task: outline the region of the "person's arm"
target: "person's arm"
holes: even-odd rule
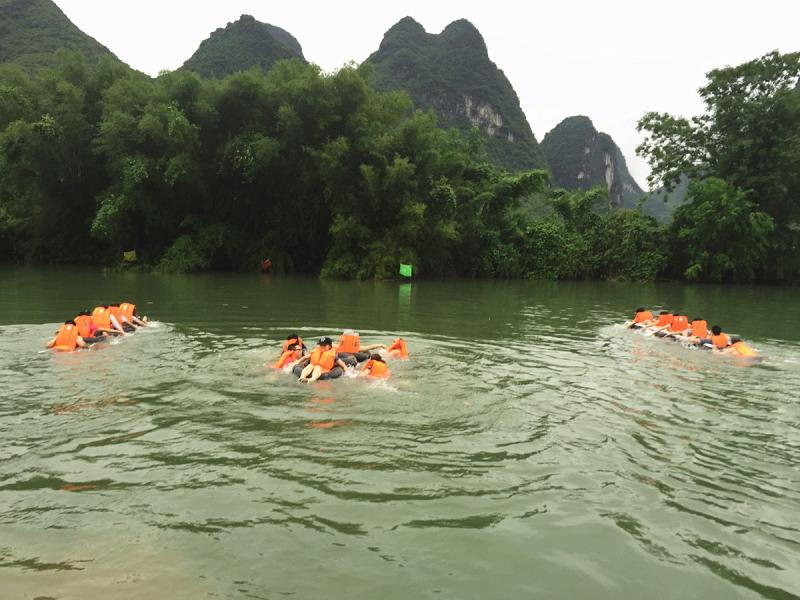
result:
[[[57,336],[55,336],[47,342],[46,345],[47,348],[52,348],[55,344],[55,342],[57,338]]]
[[[83,339],[80,335],[76,339],[76,345],[81,348],[85,348],[89,346],[88,345]]]
[[[135,314],[132,317],[132,324],[140,326],[146,326],[146,323],[138,318]]]
[[[368,351],[376,349],[382,349],[386,350],[388,347],[384,344],[373,344],[371,345],[363,346],[359,349],[363,352],[364,351]]]
[[[122,327],[113,315],[110,316],[110,321],[112,325],[112,327],[122,335],[126,335],[123,328]]]
[[[348,367],[347,366],[342,360],[337,358],[335,362],[335,364],[343,369],[343,371],[346,371]]]
[[[310,355],[308,355],[301,357],[296,363],[295,362],[296,366],[303,366],[307,365],[310,360]]]

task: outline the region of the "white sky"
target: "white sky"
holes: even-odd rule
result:
[[[646,189],[647,164],[634,154],[641,137],[635,130],[636,121],[649,109],[691,116],[703,110],[695,91],[704,83],[704,73],[715,67],[739,64],[775,49],[785,52],[800,51],[800,4],[794,0],[724,0],[620,1],[551,0],[547,2],[412,0],[397,2],[318,1],[272,2],[259,0],[55,0],[59,6],[76,25],[112,50],[118,57],[134,67],[155,76],[161,70],[178,68],[213,30],[237,19],[243,13],[286,29],[300,41],[306,58],[329,72],[349,61],[361,62],[378,47],[384,32],[401,18],[409,14],[430,32],[438,33],[451,21],[466,17],[482,32],[492,60],[505,72],[519,96],[523,110],[538,140],[565,117],[582,113],[590,117],[598,130],[609,133],[621,148],[635,179]]]

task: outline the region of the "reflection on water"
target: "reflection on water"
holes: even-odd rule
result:
[[[0,271],[0,568],[0,597],[114,598],[218,596],[263,598],[289,595],[302,598],[517,597],[590,598],[733,597],[797,598],[800,593],[800,421],[795,397],[800,381],[799,292],[791,289],[508,282],[417,282],[413,284],[363,284],[227,275],[181,278],[39,270]],[[308,340],[346,328],[358,329],[364,341],[388,342],[399,334],[410,340],[411,360],[393,363],[388,383],[349,378],[302,387],[285,373],[268,368],[285,333],[296,330]],[[704,315],[749,338],[768,361],[747,369],[726,358],[633,334],[613,325],[638,304],[673,307]],[[129,294],[159,321],[155,328],[77,355],[40,352],[44,342],[67,311]],[[770,323],[779,306],[788,321],[780,332]]]

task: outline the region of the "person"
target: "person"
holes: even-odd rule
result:
[[[345,330],[339,339],[339,343],[336,349],[340,357],[347,362],[349,356],[353,356],[358,364],[370,358],[370,351],[378,349],[386,349],[385,344],[374,344],[365,346],[361,346],[360,341],[360,335],[352,330]]]
[[[361,376],[367,376],[377,378],[388,378],[390,375],[390,370],[379,353],[373,353],[359,374]]]
[[[54,350],[67,352],[75,350],[77,348],[84,348],[88,346],[79,334],[78,326],[74,320],[71,319],[66,321],[59,329],[55,336],[46,343],[46,347]]]
[[[99,332],[104,335],[125,335],[125,333],[116,321],[117,320],[112,321],[108,304],[103,304],[94,308],[91,315],[91,320],[97,327],[96,332]]]
[[[701,345],[709,346],[712,350],[721,351],[726,348],[731,344],[730,338],[727,334],[723,333],[719,325],[714,325],[711,330],[712,335],[708,338],[701,340]]]
[[[93,323],[89,311],[83,310],[73,319],[78,327],[79,335],[85,343],[90,345],[98,342],[102,340],[102,336],[95,337],[97,326]]]
[[[655,322],[650,324],[645,330],[647,333],[654,334],[667,328],[671,325],[673,318],[673,313],[666,310],[661,310],[659,315]]]
[[[283,344],[282,351],[285,352],[290,346],[294,344],[298,344],[301,346],[301,350],[304,355],[307,351],[307,348],[302,339],[295,333],[290,333],[287,337]]]
[[[701,343],[702,340],[708,338],[708,330],[707,321],[700,317],[694,317],[691,321],[689,328],[683,332],[683,335],[689,343],[697,345]]]
[[[735,340],[730,346],[721,350],[721,352],[735,356],[751,359],[760,359],[758,353],[743,341],[740,339]]]
[[[135,327],[130,324],[126,324],[123,318],[119,304],[110,304],[108,308],[110,315],[110,320],[113,326],[124,333],[131,333],[135,331]]]
[[[147,326],[147,317],[140,319],[136,311],[136,305],[129,302],[124,302],[119,305],[122,322],[124,328],[125,322],[135,328]]]
[[[671,322],[665,330],[658,331],[655,335],[659,337],[667,337],[681,335],[689,329],[689,324],[688,317],[684,315],[674,314]]]
[[[273,368],[282,369],[287,366],[292,365],[302,357],[302,347],[298,344],[292,344],[283,352],[280,357],[272,366]]]
[[[333,341],[328,337],[321,337],[317,346],[313,349],[308,357],[301,358],[294,370],[296,372],[299,366],[303,369],[300,371],[298,381],[309,382],[313,382],[317,380],[338,378],[343,374],[347,366],[341,359],[337,358],[336,352],[333,347]]]
[[[409,357],[406,341],[402,338],[396,338],[391,345],[387,348],[388,356],[395,359],[405,359]]]
[[[635,314],[633,319],[626,322],[623,326],[633,329],[638,329],[649,326],[653,321],[653,317],[652,312],[641,307],[635,309]]]

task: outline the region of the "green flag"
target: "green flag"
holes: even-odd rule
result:
[[[410,264],[400,263],[400,265],[399,272],[401,276],[408,277],[412,277],[412,265]]]

